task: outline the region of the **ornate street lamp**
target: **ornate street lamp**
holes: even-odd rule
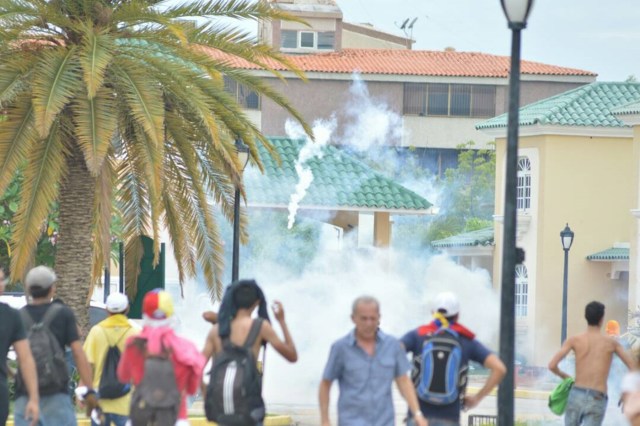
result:
[[[501,0],[501,4],[508,21],[508,26],[512,32],[512,41],[510,71],[508,120],[506,155],[506,165],[504,211],[501,299],[500,343],[500,355],[507,369],[507,373],[499,389],[498,396],[498,426],[512,426],[514,422],[514,374],[515,352],[515,266],[522,261],[522,254],[516,250],[517,186],[517,167],[519,111],[521,30],[526,27],[527,18],[534,0]]]
[[[232,273],[232,282],[237,281],[239,277],[239,255],[240,211],[240,187],[239,185],[235,187],[234,208],[233,235]],[[249,160],[249,149],[247,145],[243,143],[242,139],[236,138],[235,145],[239,161],[241,165],[241,171],[243,172]]]
[[[562,312],[561,339],[561,345],[565,342],[567,335],[567,312],[568,290],[568,255],[574,239],[574,232],[569,227],[567,223],[564,229],[560,233],[561,240],[564,253],[564,264],[563,287]]]

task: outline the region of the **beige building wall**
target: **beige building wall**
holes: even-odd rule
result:
[[[475,143],[474,147],[478,149],[487,148],[489,143],[493,142],[494,138],[476,130],[475,126],[485,118],[437,117],[430,117],[410,115],[403,115],[403,145],[416,147],[443,148],[455,149],[459,145],[472,141]]]
[[[632,209],[630,213],[632,218],[632,224],[630,237],[629,270],[629,289],[628,310],[636,310],[640,305],[640,255],[639,251],[640,247],[640,125],[635,125],[633,131],[633,154],[632,181],[636,186],[631,195]]]
[[[614,242],[628,241],[633,219],[629,213],[633,203],[630,196],[635,186],[629,177],[633,175],[632,144],[629,138],[582,137],[549,135],[520,138],[520,150],[537,150],[539,157],[538,164],[532,163],[532,172],[539,169],[539,184],[533,196],[537,198],[537,211],[532,213],[532,222],[518,240],[518,246],[525,249],[529,274],[530,321],[520,321],[521,326],[526,323],[527,342],[517,350],[523,353],[532,364],[544,366],[560,345],[562,301],[562,289],[564,257],[559,234],[567,222],[576,235],[569,255],[568,296],[568,335],[577,333],[585,329],[584,306],[592,300],[602,301],[607,306],[606,319],[616,319],[624,326],[626,322],[628,288],[625,280],[612,280],[606,275],[610,270],[610,262],[587,262],[586,256],[612,246]],[[505,151],[505,139],[497,140],[496,215],[503,215]],[[494,260],[494,283],[497,289],[500,285],[503,229],[496,225],[496,256]]]
[[[345,48],[379,49],[407,49],[406,43],[399,43],[386,40],[374,36],[351,31],[343,29],[342,34],[342,47]]]

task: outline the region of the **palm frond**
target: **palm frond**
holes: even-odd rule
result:
[[[92,26],[87,25],[83,27],[83,41],[79,53],[79,60],[81,65],[89,99],[93,98],[98,90],[103,84],[107,68],[112,60],[115,47],[113,37],[104,30],[98,29]]]
[[[6,109],[5,120],[0,121],[0,193],[4,193],[6,189],[15,176],[15,172],[26,157],[31,147],[36,143],[38,138],[34,126],[33,108],[31,104],[31,100],[23,92],[23,96],[19,96],[16,103]]]
[[[93,98],[81,96],[76,97],[71,107],[77,141],[83,151],[87,167],[94,176],[98,174],[111,143],[117,124],[117,113],[112,91],[102,86]]]
[[[197,17],[216,18],[248,19],[257,21],[262,19],[267,20],[275,20],[292,21],[302,23],[306,22],[302,19],[294,16],[282,10],[270,6],[267,2],[247,0],[205,0],[203,1],[192,1],[186,2],[172,6],[163,11],[163,15],[173,18]]]
[[[75,53],[76,48],[66,48],[48,49],[40,53],[41,59],[34,71],[32,83],[32,90],[36,129],[41,137],[46,137],[52,124],[60,112],[79,89],[77,83],[81,76],[80,69]]]
[[[21,201],[15,217],[15,228],[12,237],[12,244],[13,252],[11,260],[11,269],[13,277],[22,277],[31,261],[35,250],[36,244],[42,233],[42,224],[50,211],[52,204],[56,199],[58,194],[58,184],[66,171],[65,150],[58,123],[54,122],[47,138],[40,143],[33,145],[33,149],[29,155],[28,162],[24,173],[25,179],[21,189]]]
[[[118,91],[124,97],[124,102],[129,109],[132,116],[154,143],[160,145],[163,141],[164,102],[163,101],[161,88],[145,74],[145,70],[135,64],[123,58],[119,58],[114,66],[114,79],[113,83]]]
[[[94,199],[93,242],[92,282],[96,282],[100,276],[105,265],[109,265],[111,248],[111,232],[110,228],[113,203],[113,190],[115,182],[115,178],[114,165],[109,156],[103,162],[100,170],[97,176],[96,187]]]

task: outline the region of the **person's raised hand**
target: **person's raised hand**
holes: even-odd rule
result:
[[[271,305],[273,313],[278,322],[283,322],[285,318],[284,310],[283,306],[281,302],[276,300]]]

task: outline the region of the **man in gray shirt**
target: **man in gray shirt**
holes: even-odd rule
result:
[[[331,385],[334,380],[338,381],[340,392],[338,404],[338,426],[389,426],[395,423],[391,387],[394,380],[400,392],[408,404],[417,426],[427,426],[427,422],[420,411],[414,387],[407,373],[410,368],[405,352],[397,339],[387,335],[379,330],[380,314],[379,303],[374,297],[362,296],[353,301],[351,318],[355,325],[355,329],[332,345],[329,359],[325,368],[319,390],[319,401],[322,426],[329,426],[329,398]]]

